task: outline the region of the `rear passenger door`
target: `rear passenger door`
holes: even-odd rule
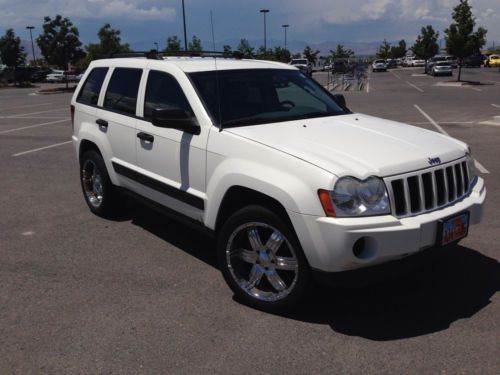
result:
[[[137,153],[137,163],[142,176],[142,182],[146,188],[143,193],[149,198],[199,221],[202,220],[204,210],[205,184],[206,146],[208,135],[207,127],[200,126],[200,134],[195,135],[175,129],[155,126],[151,121],[151,116],[154,109],[180,109],[198,117],[178,80],[172,75],[164,71],[150,70],[146,74],[142,109],[138,110],[136,147]],[[148,136],[150,140],[144,139],[144,133]]]
[[[102,108],[97,109],[96,114],[96,125],[106,134],[112,157],[111,160],[113,168],[117,174],[120,185],[135,190],[137,185],[132,179],[128,178],[124,170],[134,169],[136,165],[135,140],[136,112],[138,93],[141,79],[144,69],[116,67],[113,70],[106,88]]]

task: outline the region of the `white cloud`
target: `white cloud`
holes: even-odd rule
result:
[[[13,26],[26,23],[26,21],[39,20],[45,15],[52,16],[59,14],[69,18],[94,19],[111,19],[122,18],[136,20],[145,20],[160,19],[164,21],[171,21],[175,19],[176,12],[174,7],[163,6],[161,1],[133,0],[48,0],[44,1],[36,0],[30,0],[19,2],[15,2],[11,0],[0,0],[0,24]]]

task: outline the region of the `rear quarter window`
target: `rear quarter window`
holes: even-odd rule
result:
[[[104,67],[100,67],[92,69],[87,78],[79,93],[76,101],[82,104],[93,105],[97,105],[100,91],[105,77],[109,68]]]

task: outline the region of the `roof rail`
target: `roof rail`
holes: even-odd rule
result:
[[[164,57],[213,57],[228,58],[241,59],[246,56],[244,54],[238,51],[181,51],[163,52],[159,52],[156,50],[151,50],[149,51],[138,51],[119,53],[112,53],[108,55],[108,58],[119,58],[140,57],[144,57],[148,59],[156,59],[160,60]]]
[[[110,53],[107,58],[119,58],[138,57],[144,57],[148,59],[162,59],[161,55],[159,54],[157,50],[152,50],[148,51],[137,51],[118,53]]]

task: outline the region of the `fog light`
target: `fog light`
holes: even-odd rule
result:
[[[367,260],[374,257],[376,253],[377,249],[377,244],[374,238],[368,237],[360,237],[353,245],[352,251],[355,257],[362,260]]]

